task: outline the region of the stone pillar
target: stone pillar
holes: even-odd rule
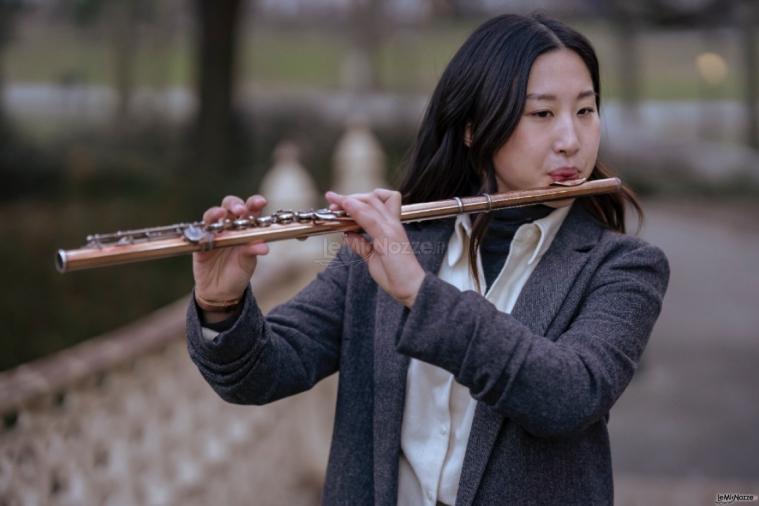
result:
[[[263,214],[270,214],[280,209],[303,210],[321,207],[325,205],[310,174],[301,164],[299,160],[299,151],[296,145],[290,142],[283,141],[276,148],[274,152],[274,164],[264,177],[261,184],[259,193],[266,197],[268,202],[267,207],[263,210]],[[269,244],[270,252],[267,256],[261,257],[257,271],[275,265],[280,266],[284,263],[291,263],[294,267],[305,263],[320,255],[323,249],[319,238],[310,238],[305,241],[291,240],[274,242]]]
[[[261,182],[260,193],[267,198],[268,204],[263,213],[270,213],[280,209],[302,210],[316,207],[319,200],[318,192],[316,186],[307,170],[302,166],[299,160],[299,148],[294,144],[284,140],[274,150],[274,165],[266,174]]]
[[[334,157],[334,187],[337,192],[345,194],[369,191],[378,187],[388,188],[385,176],[385,156],[379,143],[370,130],[367,121],[362,118],[356,118],[349,123],[346,131],[338,143]]]

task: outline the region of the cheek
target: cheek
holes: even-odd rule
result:
[[[503,151],[503,158],[501,158],[503,165],[507,165],[511,167],[516,171],[521,172],[527,168],[540,162],[540,160],[546,152],[545,144],[539,135],[530,135],[524,131],[519,135],[514,135],[510,141],[507,149]]]
[[[594,125],[592,125],[588,132],[587,145],[593,150],[597,153],[600,145],[601,131],[601,127],[600,122],[596,121]]]
[[[497,151],[493,158],[494,166],[497,177],[513,189],[528,188],[535,185],[535,176],[542,173],[545,160],[551,153],[550,138],[546,134],[544,129],[532,129],[521,123],[505,145]]]
[[[547,128],[541,125],[536,125],[531,128],[527,127],[520,129],[518,139],[517,137],[518,154],[517,158],[521,161],[520,165],[533,169],[540,169],[546,158],[551,156],[552,152],[553,137],[551,131]]]
[[[590,161],[593,166],[597,163],[599,153],[600,143],[600,134],[593,139],[592,150],[589,157],[591,159]]]

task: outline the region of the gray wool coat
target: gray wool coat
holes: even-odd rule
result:
[[[328,505],[391,505],[396,504],[401,431],[407,367],[411,356],[448,370],[478,402],[462,470],[456,506],[507,504],[566,505],[609,504],[613,502],[612,470],[607,425],[609,410],[631,380],[660,309],[669,277],[668,261],[660,250],[636,238],[606,230],[578,205],[574,205],[556,237],[525,286],[511,315],[500,311],[478,293],[460,290],[436,277],[453,227],[453,219],[407,225],[408,236],[427,275],[411,310],[396,302],[371,279],[365,264],[347,248],[297,296],[263,316],[248,289],[241,315],[234,326],[211,341],[202,338],[198,310],[193,302],[187,313],[188,350],[202,375],[222,398],[232,403],[263,404],[306,390],[331,373],[340,372],[333,437],[322,501]]]

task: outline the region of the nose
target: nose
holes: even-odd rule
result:
[[[554,150],[558,153],[569,157],[575,154],[580,149],[580,141],[578,133],[578,128],[573,118],[565,118],[561,121],[557,122],[556,126],[557,128],[554,141]]]

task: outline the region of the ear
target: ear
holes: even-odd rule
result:
[[[468,122],[465,127],[464,139],[464,143],[467,147],[471,147],[472,141],[472,126],[470,122]]]

